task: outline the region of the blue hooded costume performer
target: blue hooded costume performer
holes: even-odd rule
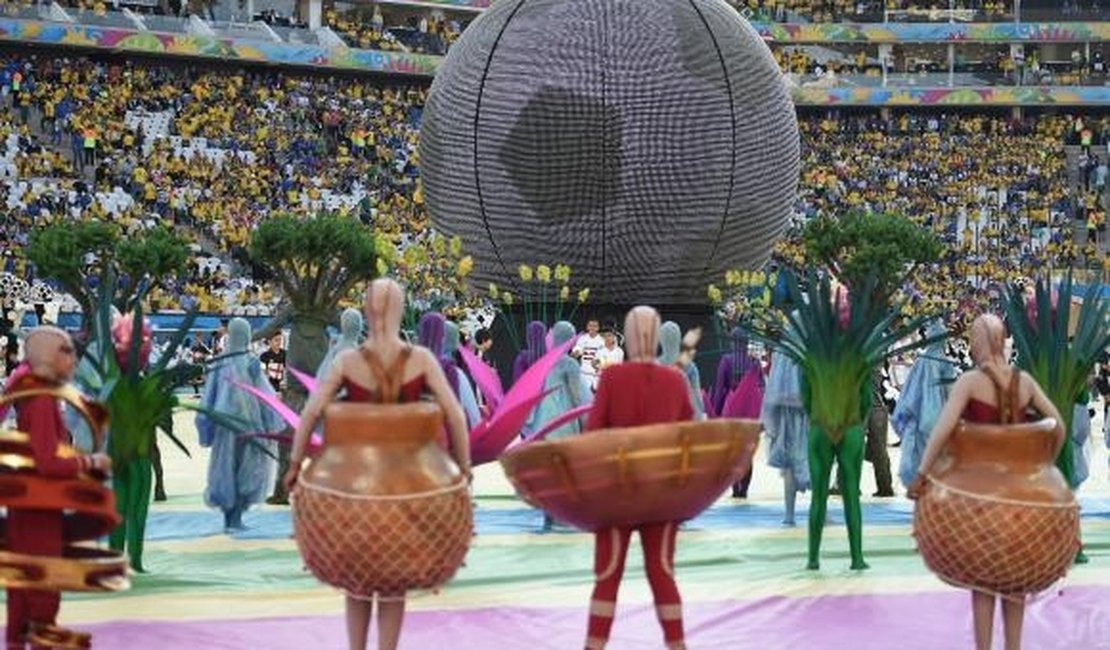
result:
[[[687,366],[681,366],[680,360],[682,341],[682,335],[680,327],[671,320],[663,323],[660,329],[659,338],[661,353],[658,359],[659,364],[678,368],[686,379],[689,394],[695,415],[695,420],[705,420],[705,408],[700,389],[700,376],[696,372],[696,365],[692,363]],[[688,368],[694,367],[693,374]]]
[[[234,318],[228,325],[226,358],[217,362],[209,371],[201,404],[209,410],[234,416],[246,424],[245,430],[240,432],[227,428],[198,412],[196,424],[202,446],[211,447],[205,500],[208,506],[223,510],[226,530],[242,530],[242,515],[250,506],[263,500],[271,484],[274,467],[275,442],[251,436],[255,434],[274,434],[285,430],[285,424],[278,415],[254,396],[237,386],[234,382],[252,386],[260,391],[273,394],[273,390],[257,357],[249,352],[251,329],[246,319]]]
[[[526,427],[532,431],[571,410],[587,404],[591,401],[592,395],[582,380],[580,364],[567,354],[560,358],[547,376],[544,385],[544,392],[551,391],[534,410]],[[555,346],[561,345],[575,338],[574,326],[566,321],[559,321],[552,327],[552,339]],[[559,427],[548,434],[546,438],[551,441],[581,433],[581,423],[576,420]]]
[[[331,369],[334,360],[345,350],[357,348],[361,341],[364,322],[361,313],[356,309],[348,308],[340,316],[340,332],[336,341],[332,344],[318,368],[315,377],[318,382],[322,381]]]
[[[945,354],[945,341],[938,341],[925,349],[916,359],[907,377],[892,414],[892,426],[901,440],[901,459],[899,467],[899,476],[905,486],[909,486],[914,480],[931,432],[946,402],[948,389],[957,377],[957,369]],[[926,332],[930,336],[944,333],[944,324],[934,320]]]
[[[1074,407],[1071,431],[1073,458],[1074,456],[1074,484],[1073,489],[1077,489],[1089,476],[1089,464],[1086,447],[1091,435],[1091,412],[1087,405],[1089,394],[1085,390]]]
[[[809,421],[802,401],[801,380],[801,369],[789,358],[776,350],[772,355],[771,368],[765,390],[760,417],[770,442],[768,465],[781,470],[784,480],[785,524],[794,526],[794,510],[796,494],[809,488],[810,480],[808,448]]]

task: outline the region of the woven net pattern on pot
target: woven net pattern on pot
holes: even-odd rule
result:
[[[1079,513],[1077,504],[1036,504],[997,499],[952,489],[932,479],[928,490],[917,502],[914,520],[914,535],[925,564],[942,579],[952,585],[1015,598],[1042,591],[1064,576],[1079,547]]]
[[[295,536],[305,564],[318,579],[353,596],[396,595],[415,589],[434,589],[449,581],[463,562],[472,536],[472,508],[465,482],[441,491],[395,497],[372,497],[348,495],[302,483],[298,489],[293,510]]]

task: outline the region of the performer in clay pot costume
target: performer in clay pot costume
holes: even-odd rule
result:
[[[59,405],[64,401],[84,415],[98,445],[102,440],[103,410],[87,401],[65,383],[73,377],[77,362],[73,343],[68,334],[55,327],[43,326],[31,331],[25,342],[26,366],[9,381],[0,410],[0,421],[14,400],[19,432],[0,433],[0,449],[8,464],[0,475],[0,506],[7,509],[3,543],[0,547],[0,584],[7,587],[6,650],[61,648],[89,648],[91,636],[57,627],[56,619],[60,606],[60,590],[103,591],[127,587],[125,558],[121,555],[92,549],[83,554],[69,543],[98,538],[119,523],[111,493],[86,474],[94,474],[101,479],[112,468],[109,456],[102,454],[81,455],[69,446],[70,437],[64,426]],[[23,464],[11,464],[15,458],[23,458]]]
[[[1006,363],[1003,323],[994,315],[977,317],[970,330],[971,355],[977,367],[959,377],[938,419],[909,492],[918,502],[915,511],[914,533],[925,562],[944,582],[971,589],[976,649],[990,650],[996,597],[1001,597],[1006,650],[1020,649],[1025,595],[1046,589],[1065,574],[1079,548],[1078,505],[1061,472],[1052,464],[1064,443],[1063,419],[1033,378]],[[1026,413],[1030,407],[1049,419],[1031,423]]]
[[[398,646],[407,590],[436,588],[449,581],[463,561],[472,533],[473,520],[467,485],[470,474],[470,456],[463,412],[442,370],[439,360],[426,348],[406,344],[399,335],[405,296],[395,281],[380,279],[369,285],[365,308],[370,337],[357,349],[344,351],[306,406],[294,436],[290,469],[283,480],[294,492],[294,525],[297,542],[306,565],[320,580],[345,591],[349,648],[365,650],[374,602],[378,604],[379,649],[392,650]],[[324,448],[319,456],[301,472],[308,437],[322,413],[324,417]],[[445,417],[449,429],[452,460],[436,443]],[[331,404],[341,388],[346,390],[346,403]],[[434,398],[433,403],[419,401],[426,392]]]

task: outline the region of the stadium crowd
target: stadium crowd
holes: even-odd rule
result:
[[[325,23],[351,47],[392,51],[403,49],[413,52],[437,55],[444,55],[466,25],[436,12],[421,13],[404,19],[396,18],[387,21],[378,5],[361,5],[345,11],[330,9],[325,13]]]
[[[169,224],[192,238],[197,256],[189,275],[151,294],[157,308],[226,312],[245,305],[272,307],[276,298],[252,280],[247,249],[252,228],[269,214],[332,211],[358,218],[396,241],[428,227],[418,177],[416,141],[426,89],[350,79],[202,69],[170,64],[155,65],[10,55],[0,59],[0,140],[5,148],[0,156],[0,238],[5,244],[4,270],[30,278],[34,274],[21,256],[30,228],[59,219],[109,219],[129,230]],[[950,262],[967,277],[995,281],[1045,265],[1059,267],[1105,265],[1098,247],[1105,230],[1106,143],[1110,138],[1110,119],[1039,115],[1018,121],[983,113],[950,114],[902,112],[884,120],[876,114],[808,115],[800,119],[804,154],[798,214],[803,218],[855,208],[903,212],[945,233],[958,257]],[[1069,163],[1064,144],[1086,145],[1082,159]]]
[[[748,11],[752,17],[780,22],[821,22],[882,21],[888,12],[906,17],[915,16],[926,19],[940,11],[955,10],[980,20],[999,20],[1012,15],[1014,0],[920,0],[729,0],[739,9]]]
[[[119,64],[77,59],[6,57],[0,63],[0,88],[6,109],[0,122],[12,163],[0,166],[0,193],[5,199],[5,229],[9,238],[25,239],[27,228],[61,218],[111,219],[127,228],[172,224],[193,235],[198,245],[223,257],[227,264],[198,264],[197,276],[163,298],[167,308],[196,306],[215,312],[249,294],[252,284],[234,271],[245,267],[249,231],[265,215],[284,212],[302,214],[326,210],[354,216],[395,237],[425,229],[416,171],[416,135],[426,90],[420,87],[380,86],[363,81],[244,72],[220,72],[171,66]],[[13,268],[19,268],[21,249],[11,249]]]
[[[999,115],[904,113],[884,119],[877,115],[830,114],[800,118],[803,147],[802,171],[797,212],[801,220],[859,210],[905,214],[940,233],[947,244],[943,272],[934,274],[929,302],[942,301],[947,309],[960,307],[957,302],[983,292],[972,291],[1028,277],[1044,269],[1086,268],[1097,273],[1110,271],[1110,258],[1106,254],[1106,163],[1110,129],[1110,117],[1089,118],[1047,115],[1018,120]],[[1089,143],[1090,155],[1071,169],[1065,145]],[[971,305],[962,305],[964,314],[980,313]]]

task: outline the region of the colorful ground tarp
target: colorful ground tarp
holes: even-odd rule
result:
[[[923,568],[910,535],[912,504],[904,499],[874,500],[865,506],[865,547],[872,570],[851,573],[839,502],[833,500],[821,572],[805,571],[805,529],[781,527],[780,480],[759,461],[753,504],[723,500],[680,532],[676,568],[686,605],[689,648],[704,650],[948,650],[972,647],[967,593],[945,586]],[[65,597],[62,622],[94,633],[95,648],[111,650],[289,650],[345,648],[341,597],[305,573],[292,539],[288,511],[268,506],[244,517],[249,530],[230,538],[220,531],[221,516],[200,506],[206,457],[200,449],[188,460],[175,449],[166,449],[170,503],[154,505],[146,554],[150,573],[136,577],[130,593]],[[561,650],[581,647],[591,586],[592,537],[568,531],[539,536],[540,515],[512,498],[497,466],[486,466],[477,474],[477,535],[465,566],[444,592],[413,597],[401,647],[406,650]],[[1075,569],[1064,583],[1032,603],[1027,611],[1027,648],[1034,650],[1110,650],[1110,488],[1106,478],[1106,454],[1100,438],[1092,449],[1094,477],[1083,491],[1083,533],[1091,563]],[[637,548],[630,555],[611,650],[662,647]],[[805,511],[800,502],[799,521],[804,523]]]

